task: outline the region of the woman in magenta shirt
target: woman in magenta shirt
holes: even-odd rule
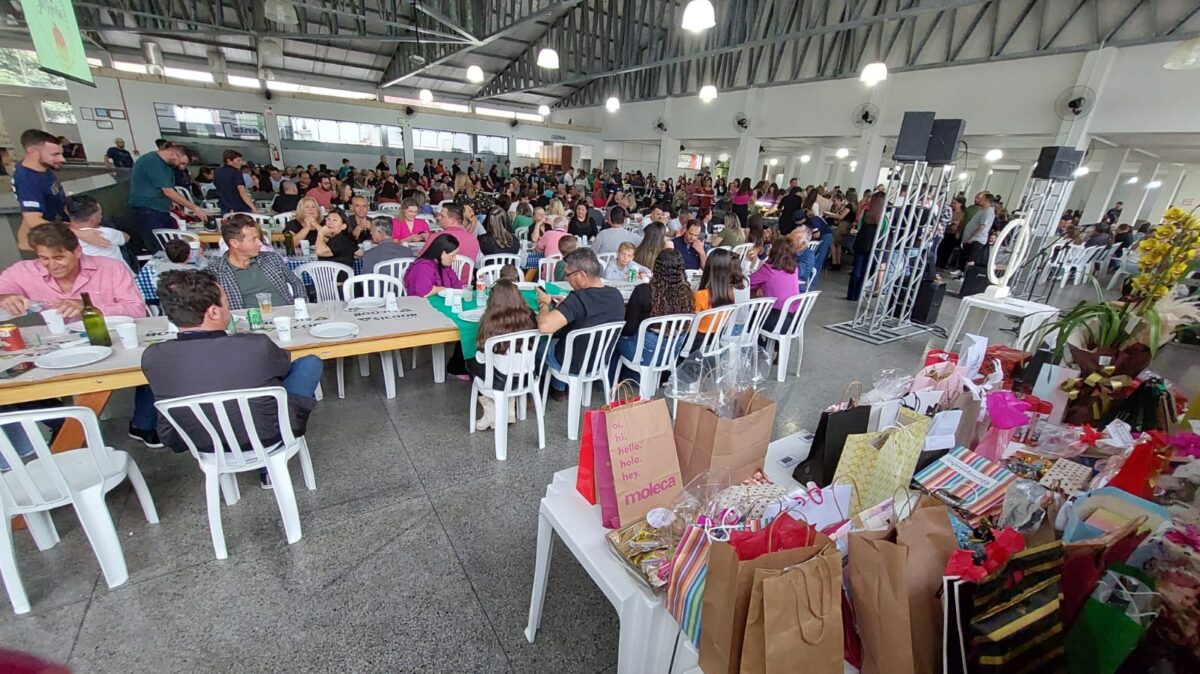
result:
[[[402,201],[401,218],[393,218],[392,239],[401,243],[417,241],[425,241],[430,232],[426,221],[417,217],[418,205],[414,199],[409,198]]]
[[[799,279],[796,272],[796,254],[788,237],[778,237],[771,247],[767,261],[749,277],[751,292],[758,296],[774,298],[775,302],[764,324],[764,328],[776,332],[783,330],[790,326],[794,313],[782,317],[782,312],[785,301],[789,298],[799,294]]]
[[[751,187],[749,178],[743,178],[739,186],[734,190],[731,198],[732,206],[731,211],[737,215],[742,223],[748,222],[749,213],[748,206],[754,195]]]
[[[417,260],[410,265],[404,277],[405,291],[411,297],[428,297],[446,288],[457,289],[463,288],[462,281],[454,271],[453,264],[460,245],[454,236],[444,236],[435,238],[421,254]]]

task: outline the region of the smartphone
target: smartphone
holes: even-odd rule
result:
[[[34,368],[32,361],[25,361],[23,362],[14,364],[0,371],[0,380],[5,380],[12,379]]]

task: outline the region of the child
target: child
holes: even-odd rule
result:
[[[619,244],[616,257],[608,263],[604,270],[603,275],[604,280],[628,282],[631,271],[635,272],[637,280],[644,280],[648,278],[648,270],[633,261],[636,248],[631,242],[623,242]]]
[[[564,258],[578,249],[578,240],[573,235],[568,235],[561,238],[558,245],[559,251]],[[564,260],[559,260],[555,266],[553,277],[554,282],[562,282],[566,281],[566,265]]]
[[[500,281],[508,281],[515,284],[521,281],[520,272],[516,267],[510,264],[505,264],[500,271],[499,278]]]
[[[191,255],[191,247],[187,241],[180,239],[174,239],[167,242],[163,248],[168,261],[160,264],[157,269],[159,271],[192,269],[195,265],[189,264],[189,259]]]
[[[472,375],[482,380],[486,377],[486,370],[484,349],[489,338],[521,331],[537,329],[537,324],[533,312],[514,282],[501,279],[492,287],[487,306],[480,320],[476,340],[477,356],[467,361],[467,367]],[[497,352],[492,356],[495,367],[493,389],[498,390],[505,388],[509,371],[518,366],[520,354]],[[487,430],[493,427],[495,422],[495,402],[490,396],[480,395],[479,400],[484,414],[476,422],[476,430]],[[515,419],[515,401],[510,399],[508,422],[513,423]]]

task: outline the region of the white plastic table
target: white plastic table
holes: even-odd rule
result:
[[[539,627],[547,586],[552,545],[551,531],[556,532],[617,611],[620,623],[617,674],[698,673],[697,653],[663,605],[663,596],[655,594],[635,579],[608,547],[604,536],[609,532],[602,526],[599,506],[589,504],[575,490],[577,467],[556,472],[540,503],[536,558],[528,625],[525,631],[526,638],[532,643]],[[790,454],[800,461],[807,457],[812,437],[807,431],[799,431],[769,444],[763,471],[776,483],[789,489],[798,486],[791,476],[792,469],[779,465],[778,459]]]
[[[945,350],[950,352],[962,332],[971,309],[978,309],[984,311],[980,326],[981,330],[989,312],[996,312],[1022,319],[1016,344],[1018,348],[1023,348],[1028,336],[1036,331],[1042,324],[1055,318],[1060,310],[1053,306],[1012,297],[997,299],[991,299],[982,294],[976,294],[962,299],[952,328],[948,335]]]

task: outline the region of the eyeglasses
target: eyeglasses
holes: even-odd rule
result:
[[[581,270],[574,270],[576,271],[571,271],[566,273],[564,277],[568,279],[574,274],[583,273],[583,271]]]

